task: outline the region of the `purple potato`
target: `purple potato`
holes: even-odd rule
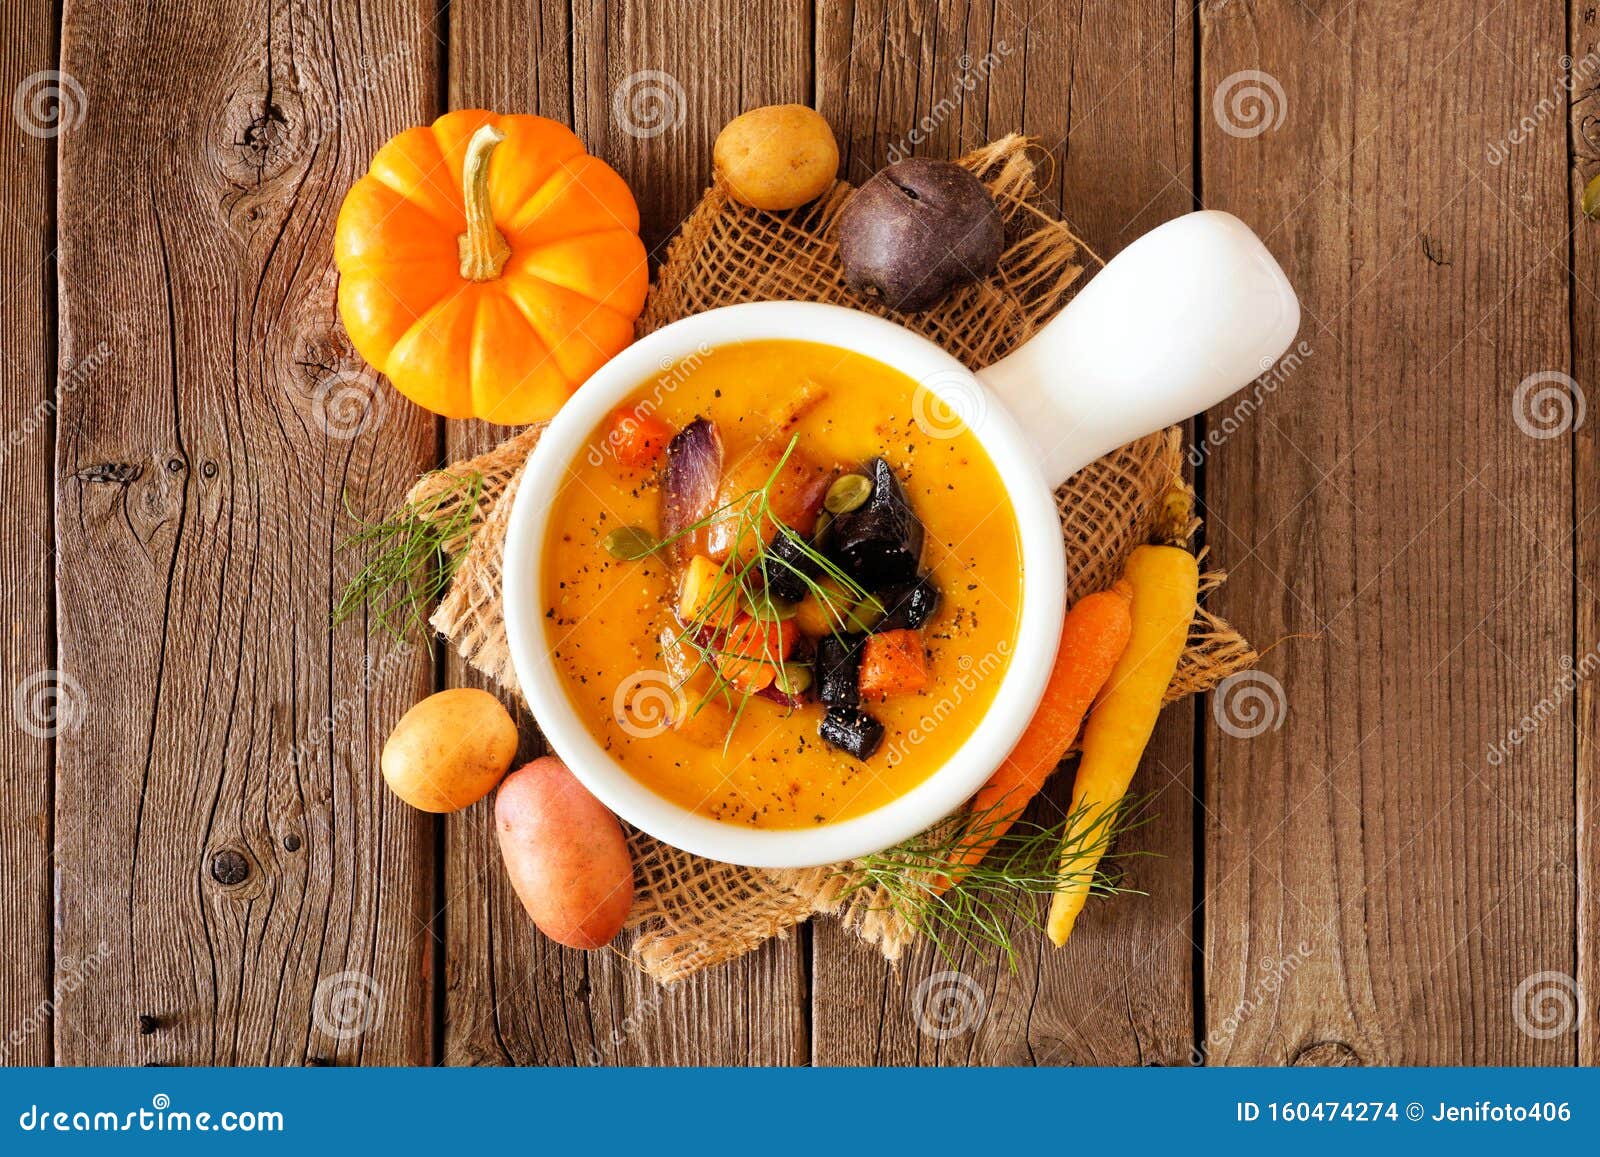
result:
[[[851,708],[830,708],[819,725],[819,735],[827,744],[862,761],[868,760],[880,748],[885,732],[883,724],[866,712]]]
[[[893,471],[883,458],[874,458],[862,468],[874,485],[866,502],[854,510],[836,515],[828,529],[828,549],[845,574],[866,590],[874,593],[916,581],[926,532]]]
[[[887,305],[902,312],[918,312],[929,308],[957,286],[989,276],[996,268],[1004,240],[1003,222],[990,194],[970,171],[952,162],[913,158],[883,168],[855,192],[840,217],[838,238],[841,259],[849,286],[858,293],[876,292]]]

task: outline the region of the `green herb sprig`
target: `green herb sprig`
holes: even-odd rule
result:
[[[341,549],[367,548],[367,560],[356,576],[347,584],[334,607],[332,621],[335,627],[367,609],[370,627],[378,626],[399,642],[413,636],[425,641],[429,634],[427,618],[433,604],[446,592],[467,551],[472,523],[484,491],[485,477],[476,471],[446,476],[449,482],[443,489],[418,503],[407,503],[379,522],[364,522],[351,508],[346,494],[345,507],[360,528],[340,543]]]
[[[999,950],[1014,970],[1017,961],[1012,925],[1041,928],[1038,897],[1052,895],[1073,880],[1074,873],[1062,874],[1061,863],[1098,855],[1101,864],[1084,875],[1094,895],[1142,894],[1105,870],[1105,864],[1154,853],[1140,851],[1114,852],[1111,847],[1120,836],[1149,822],[1147,801],[1126,797],[1116,805],[1085,804],[1048,827],[1022,820],[1005,827],[1011,811],[1004,801],[930,830],[893,848],[857,860],[840,873],[852,878],[845,897],[861,892],[880,892],[884,905],[933,942],[943,957],[954,960],[956,950],[965,948],[984,958]],[[953,871],[963,850],[988,841],[1002,828],[1004,833],[982,863]]]

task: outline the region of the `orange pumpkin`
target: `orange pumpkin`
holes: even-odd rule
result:
[[[439,415],[518,425],[549,418],[593,371],[628,344],[646,293],[648,274],[636,203],[621,176],[590,154],[571,129],[543,117],[468,110],[446,114],[430,126],[410,129],[386,142],[344,200],[335,229],[340,313],[355,348],[405,396]]]

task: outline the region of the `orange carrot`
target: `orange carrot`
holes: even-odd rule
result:
[[[860,695],[865,698],[886,698],[893,695],[912,693],[925,689],[929,681],[925,648],[919,631],[902,628],[868,636],[863,649],[858,678]]]
[[[799,638],[799,630],[792,620],[765,622],[741,613],[727,634],[717,658],[718,669],[726,680],[742,692],[754,694],[771,684],[777,675],[779,667],[792,651]]]
[[[637,468],[652,465],[666,448],[673,435],[671,427],[641,407],[619,409],[612,416],[609,438],[617,459],[625,465]]]
[[[948,886],[953,886],[965,870],[981,862],[1042,787],[1075,740],[1083,720],[1128,643],[1131,629],[1131,586],[1122,580],[1109,589],[1082,597],[1066,614],[1057,656],[1041,703],[1019,742],[985,786],[976,794],[968,814],[988,814],[999,818],[985,823],[983,834],[958,854]]]

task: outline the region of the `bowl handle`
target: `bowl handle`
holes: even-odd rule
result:
[[[1220,211],[1198,211],[1168,222],[1139,238],[1104,267],[1056,318],[1016,351],[977,375],[1006,405],[1033,442],[1048,482],[1054,487],[1108,451],[1209,409],[1267,370],[1286,349],[1299,328],[1299,302],[1284,273],[1258,237],[1240,219]]]

